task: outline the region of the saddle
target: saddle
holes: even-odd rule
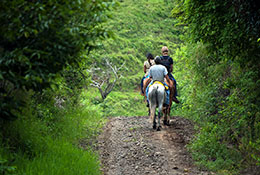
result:
[[[159,81],[155,81],[149,85],[149,87],[155,84],[159,84],[165,87],[165,90],[168,90],[170,88],[161,82]]]

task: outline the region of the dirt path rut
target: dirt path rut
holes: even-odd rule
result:
[[[193,165],[190,155],[187,151],[185,145],[191,140],[194,133],[193,130],[193,126],[191,122],[185,119],[178,117],[174,117],[171,121],[170,126],[163,126],[162,131],[156,131],[152,129],[152,125],[149,121],[148,117],[117,117],[111,119],[105,127],[103,133],[100,135],[98,143],[98,148],[100,155],[104,175],[207,175],[211,173],[199,170]]]

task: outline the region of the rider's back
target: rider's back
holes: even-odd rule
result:
[[[159,65],[155,65],[151,67],[149,73],[149,77],[151,77],[153,81],[157,81],[164,82],[164,78],[166,74],[167,75],[168,73],[167,68],[166,70],[165,66],[161,65],[157,64]]]
[[[160,64],[161,64],[166,67],[168,72],[170,73],[170,65],[173,64],[173,61],[171,57],[169,56],[160,56]]]

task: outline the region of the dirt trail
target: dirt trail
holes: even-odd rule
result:
[[[98,148],[100,155],[104,175],[208,175],[211,173],[199,170],[194,166],[190,155],[187,151],[185,145],[191,140],[194,133],[192,123],[185,119],[178,117],[174,117],[171,121],[170,126],[163,126],[162,131],[155,131],[152,129],[152,125],[149,121],[148,117],[117,117],[113,119],[112,117],[104,129],[104,132],[100,135],[98,143]]]

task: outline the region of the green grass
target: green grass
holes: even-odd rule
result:
[[[144,101],[144,97],[139,94],[141,93],[137,90],[133,90],[132,92],[116,91],[112,91],[103,102],[102,100],[98,90],[93,88],[94,89],[90,89],[84,94],[85,96],[85,104],[89,104],[86,106],[93,106],[94,108],[93,104],[96,104],[95,108],[102,110],[102,114],[107,117],[120,116],[144,116],[148,115],[147,111],[146,102]]]
[[[48,142],[48,146],[47,150],[43,153],[43,152],[37,154],[33,159],[29,159],[26,155],[21,154],[16,162],[19,166],[18,169],[17,174],[36,175],[70,175],[74,174],[81,175],[96,175],[100,174],[98,156],[91,150],[84,150],[80,149],[74,145],[64,140],[54,140]]]
[[[107,97],[103,105],[107,116],[142,116],[147,115],[147,111],[146,104],[144,101],[144,97],[140,95],[141,94],[137,91],[138,92],[115,92],[111,93],[111,96]]]
[[[98,134],[104,123],[105,119],[94,109],[85,106],[81,103],[76,106],[67,106],[67,109],[61,109],[55,113],[47,112],[43,118],[38,118],[31,110],[24,111],[22,115],[15,121],[9,122],[5,124],[5,129],[0,136],[1,140],[0,145],[0,172],[7,174],[32,175],[70,175],[74,174],[81,175],[97,175],[101,174],[100,169],[100,164],[98,154],[94,152],[89,144]],[[79,144],[80,139],[85,143]],[[40,109],[45,109],[42,105]]]

